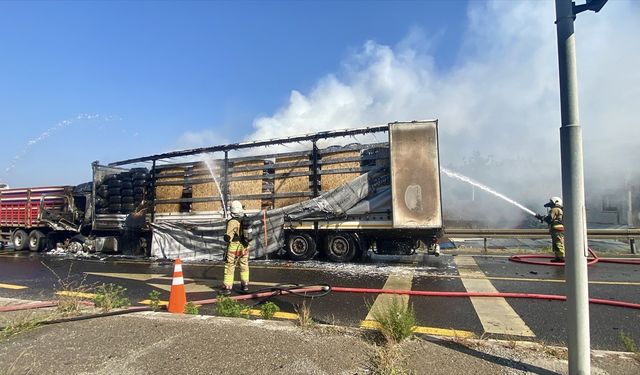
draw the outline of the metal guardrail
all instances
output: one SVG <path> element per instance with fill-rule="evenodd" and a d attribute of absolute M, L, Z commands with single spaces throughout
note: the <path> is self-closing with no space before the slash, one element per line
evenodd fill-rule
<path fill-rule="evenodd" d="M 445 229 L 444 233 L 444 237 L 455 238 L 484 238 L 485 247 L 487 239 L 504 238 L 525 238 L 529 239 L 544 238 L 549 238 L 549 231 L 545 229 Z M 635 238 L 640 238 L 640 228 L 632 228 L 628 229 L 587 229 L 587 237 L 591 239 L 624 239 L 629 241 L 631 253 L 637 254 L 635 243 Z"/>

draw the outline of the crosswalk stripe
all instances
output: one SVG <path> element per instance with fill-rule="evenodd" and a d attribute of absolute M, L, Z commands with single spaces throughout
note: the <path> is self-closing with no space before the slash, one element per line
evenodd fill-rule
<path fill-rule="evenodd" d="M 516 336 L 535 337 L 535 335 L 526 324 L 507 302 L 504 298 L 492 298 L 470 297 L 471 301 L 484 329 L 485 333 L 516 335 Z M 469 292 L 482 292 L 497 293 L 498 291 L 486 277 L 472 256 L 456 256 L 455 261 L 465 289 Z"/>
<path fill-rule="evenodd" d="M 388 308 L 394 299 L 398 300 L 402 307 L 407 307 L 409 302 L 409 295 L 379 294 L 372 305 L 364 321 L 370 321 L 375 320 L 375 316 L 378 312 L 382 312 Z M 413 277 L 415 269 L 413 267 L 412 270 L 400 272 L 392 272 L 389 276 L 382 289 L 395 290 L 411 290 Z"/>

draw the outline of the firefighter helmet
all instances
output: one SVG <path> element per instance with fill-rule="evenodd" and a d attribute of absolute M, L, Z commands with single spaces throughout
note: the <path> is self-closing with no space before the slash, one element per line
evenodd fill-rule
<path fill-rule="evenodd" d="M 550 203 L 551 203 L 555 206 L 559 207 L 563 207 L 563 203 L 561 198 L 559 197 L 551 197 L 550 199 Z"/>
<path fill-rule="evenodd" d="M 230 211 L 232 216 L 239 216 L 243 214 L 243 207 L 241 202 L 236 200 L 235 200 L 231 202 L 230 207 Z"/>

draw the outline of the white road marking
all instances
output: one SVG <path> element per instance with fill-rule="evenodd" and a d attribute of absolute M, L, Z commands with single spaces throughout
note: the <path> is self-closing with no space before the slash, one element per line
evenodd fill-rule
<path fill-rule="evenodd" d="M 411 268 L 410 270 L 405 270 L 398 272 L 392 272 L 389 276 L 383 288 L 389 290 L 411 290 L 415 268 Z M 400 302 L 402 306 L 408 306 L 409 299 L 409 295 L 378 294 L 378 296 L 369 310 L 368 314 L 364 321 L 375 320 L 374 316 L 376 312 L 385 310 L 392 302 L 395 298 Z"/>
<path fill-rule="evenodd" d="M 521 318 L 507 302 L 504 298 L 492 297 L 470 297 L 471 301 L 481 322 L 486 333 L 502 334 L 529 337 L 535 337 L 535 335 Z M 469 292 L 482 292 L 497 293 L 498 291 L 486 277 L 475 261 L 472 256 L 457 256 L 454 258 L 465 289 Z"/>

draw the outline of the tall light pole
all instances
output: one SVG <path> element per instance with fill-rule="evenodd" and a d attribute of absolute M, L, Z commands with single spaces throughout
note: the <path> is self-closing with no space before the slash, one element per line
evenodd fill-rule
<path fill-rule="evenodd" d="M 569 374 L 590 374 L 590 346 L 588 280 L 587 263 L 586 214 L 584 192 L 583 158 L 581 128 L 579 122 L 577 75 L 576 68 L 574 22 L 575 14 L 585 10 L 599 11 L 607 0 L 587 0 L 586 4 L 575 6 L 571 0 L 556 0 L 556 16 L 562 125 L 560 130 L 562 178 L 562 190 L 565 206 L 566 248 L 566 287 L 568 310 L 567 322 L 568 328 Z"/>

